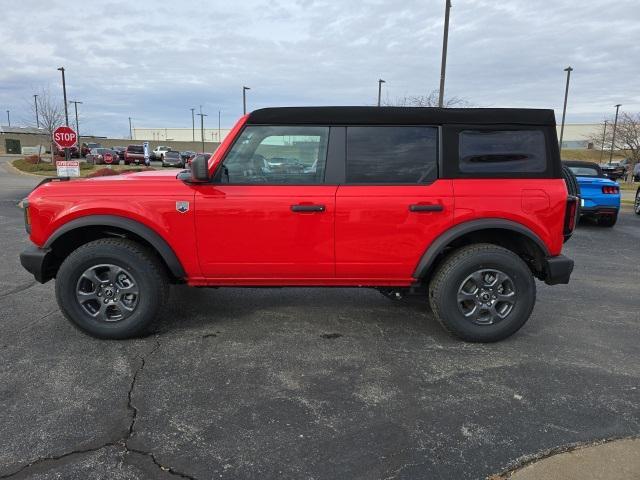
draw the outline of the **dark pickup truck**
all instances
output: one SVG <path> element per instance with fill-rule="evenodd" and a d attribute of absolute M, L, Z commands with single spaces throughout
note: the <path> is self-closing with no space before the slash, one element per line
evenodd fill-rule
<path fill-rule="evenodd" d="M 144 147 L 141 145 L 128 145 L 125 151 L 124 157 L 124 161 L 125 165 L 129 165 L 132 163 L 139 164 L 143 164 L 145 160 L 144 155 Z"/>

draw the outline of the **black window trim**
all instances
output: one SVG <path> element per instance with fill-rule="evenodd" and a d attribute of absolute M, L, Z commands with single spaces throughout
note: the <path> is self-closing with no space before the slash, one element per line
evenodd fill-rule
<path fill-rule="evenodd" d="M 454 125 L 443 125 L 442 173 L 441 178 L 454 179 L 511 179 L 534 178 L 561 178 L 561 170 L 560 155 L 557 140 L 557 135 L 554 127 L 535 125 L 496 124 L 492 125 L 462 125 L 456 124 Z M 545 140 L 546 166 L 545 170 L 541 172 L 507 172 L 503 173 L 487 172 L 461 172 L 459 165 L 459 134 L 465 130 L 486 131 L 525 131 L 534 130 L 542 132 Z"/>

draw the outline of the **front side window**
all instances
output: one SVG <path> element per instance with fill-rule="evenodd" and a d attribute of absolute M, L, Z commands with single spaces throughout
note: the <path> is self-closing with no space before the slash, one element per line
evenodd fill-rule
<path fill-rule="evenodd" d="M 346 181 L 352 184 L 422 184 L 431 182 L 437 178 L 437 128 L 433 127 L 409 126 L 359 126 L 347 128 Z"/>
<path fill-rule="evenodd" d="M 329 127 L 307 126 L 247 126 L 235 142 L 223 163 L 220 179 L 221 183 L 242 184 L 318 184 L 323 183 L 329 133 Z"/>
<path fill-rule="evenodd" d="M 504 130 L 498 131 L 464 130 L 459 133 L 459 166 L 460 172 L 469 173 L 532 173 L 545 172 L 547 165 L 546 145 L 544 133 L 540 130 Z"/>

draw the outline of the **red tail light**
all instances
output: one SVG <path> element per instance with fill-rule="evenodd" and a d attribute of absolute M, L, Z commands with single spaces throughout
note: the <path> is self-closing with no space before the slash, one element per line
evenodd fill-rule
<path fill-rule="evenodd" d="M 603 186 L 602 189 L 602 193 L 605 194 L 618 194 L 619 192 L 619 187 L 617 186 Z"/>
<path fill-rule="evenodd" d="M 567 197 L 567 203 L 565 215 L 564 232 L 565 237 L 570 236 L 575 228 L 577 219 L 578 197 L 572 196 Z"/>

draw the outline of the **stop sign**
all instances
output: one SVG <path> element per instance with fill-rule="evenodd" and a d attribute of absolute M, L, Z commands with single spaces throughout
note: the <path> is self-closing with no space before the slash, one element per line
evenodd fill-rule
<path fill-rule="evenodd" d="M 75 145 L 77 140 L 77 135 L 74 130 L 67 126 L 61 126 L 56 129 L 53 133 L 53 141 L 61 148 L 67 148 L 71 147 Z"/>

